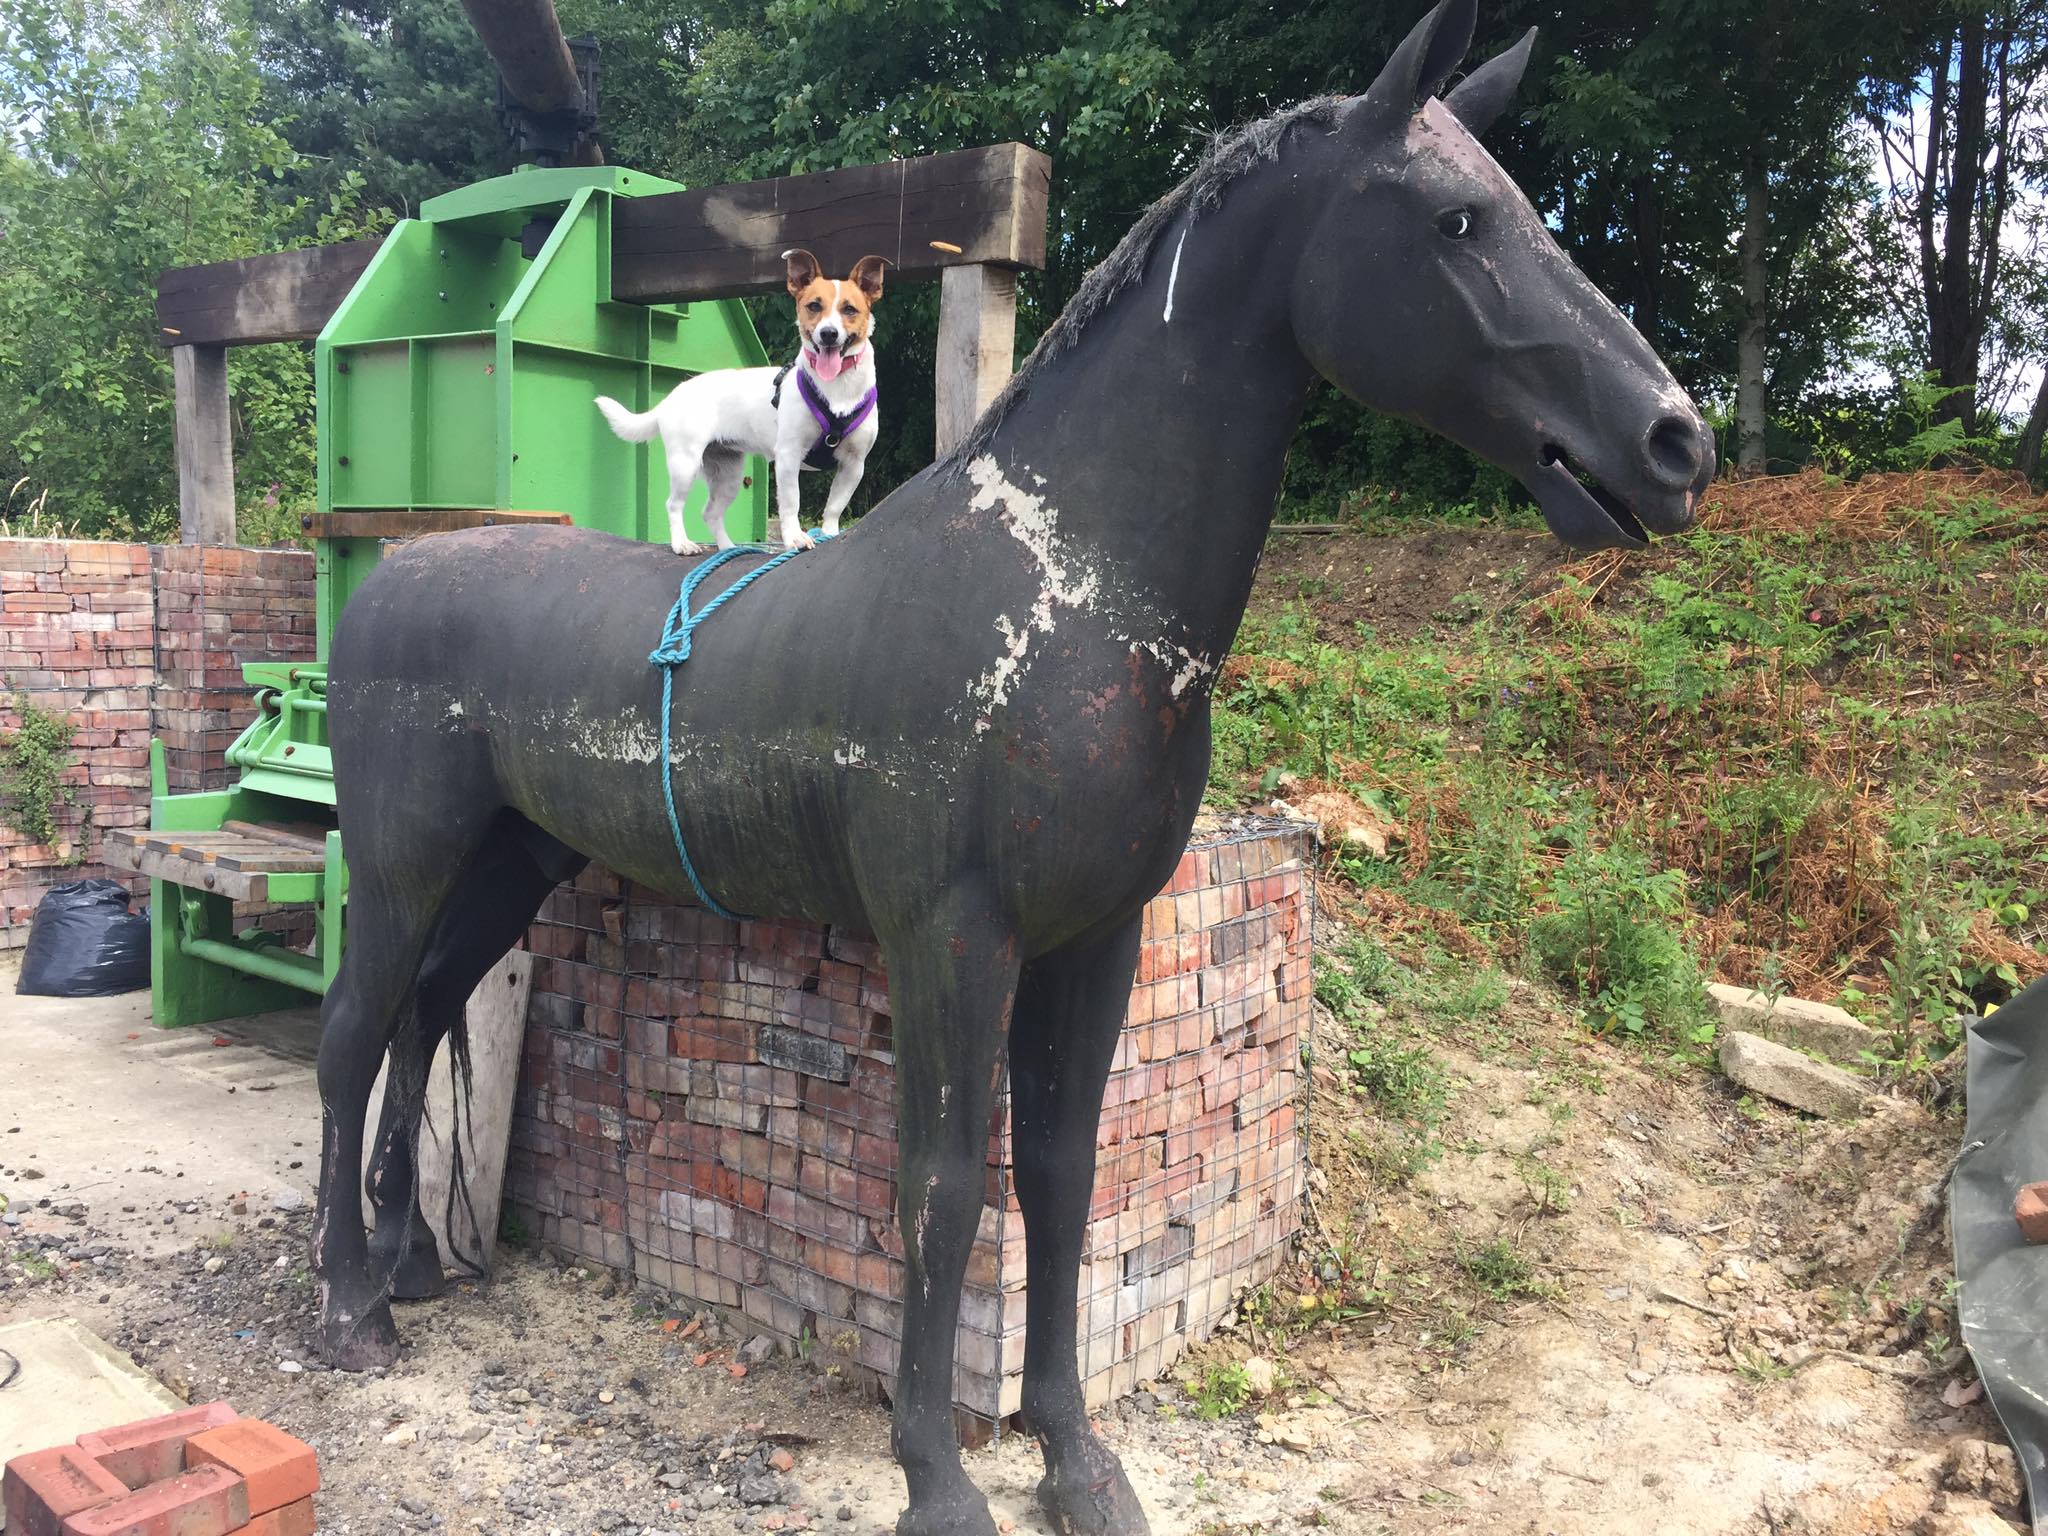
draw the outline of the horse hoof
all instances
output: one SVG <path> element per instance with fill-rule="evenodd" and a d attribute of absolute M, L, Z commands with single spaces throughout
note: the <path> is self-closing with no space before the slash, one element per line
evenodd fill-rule
<path fill-rule="evenodd" d="M 320 1356 L 336 1369 L 354 1372 L 392 1365 L 399 1355 L 399 1336 L 387 1301 L 379 1299 L 367 1306 L 350 1307 L 324 1299 L 317 1341 Z"/>
<path fill-rule="evenodd" d="M 895 1528 L 896 1536 L 995 1536 L 996 1528 L 986 1500 L 971 1484 L 953 1496 L 916 1500 L 900 1515 Z"/>
<path fill-rule="evenodd" d="M 447 1288 L 447 1279 L 440 1260 L 438 1249 L 431 1241 L 424 1246 L 410 1249 L 392 1274 L 390 1294 L 393 1300 L 412 1301 L 433 1299 L 443 1294 Z M 372 1274 L 383 1274 L 386 1270 L 373 1252 L 369 1266 Z"/>
<path fill-rule="evenodd" d="M 1149 1536 L 1150 1527 L 1139 1501 L 1116 1457 L 1091 1436 L 1085 1448 L 1071 1459 L 1049 1469 L 1037 1488 L 1037 1499 L 1059 1536 Z"/>

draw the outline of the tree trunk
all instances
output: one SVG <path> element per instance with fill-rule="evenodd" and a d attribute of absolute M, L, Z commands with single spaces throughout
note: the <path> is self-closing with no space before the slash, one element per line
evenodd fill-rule
<path fill-rule="evenodd" d="M 2041 463 L 2044 435 L 2048 435 L 2048 370 L 2045 371 L 2026 424 L 2017 443 L 2015 454 L 2015 468 L 2030 480 L 2039 480 L 2041 473 Z"/>
<path fill-rule="evenodd" d="M 1631 179 L 1629 217 L 1634 259 L 1632 290 L 1632 319 L 1638 331 L 1655 346 L 1661 326 L 1661 283 L 1664 241 L 1662 199 L 1658 181 L 1650 174 L 1640 174 Z"/>
<path fill-rule="evenodd" d="M 1768 318 L 1768 283 L 1767 258 L 1769 178 L 1766 166 L 1754 160 L 1744 170 L 1744 220 L 1738 244 L 1742 284 L 1742 307 L 1738 341 L 1738 360 L 1735 417 L 1737 444 L 1736 468 L 1744 476 L 1766 473 L 1766 341 Z"/>
<path fill-rule="evenodd" d="M 1958 39 L 1953 123 L 1948 139 L 1949 162 L 1937 289 L 1930 297 L 1930 361 L 1943 387 L 1958 390 L 1937 407 L 1936 420 L 1960 420 L 1967 431 L 1975 431 L 1975 393 L 1984 320 L 1976 305 L 1976 267 L 1972 247 L 1978 221 L 1978 202 L 1986 143 L 1989 82 L 1986 18 L 1978 11 L 1962 18 Z M 1986 231 L 1986 239 L 1997 240 L 1997 230 Z"/>

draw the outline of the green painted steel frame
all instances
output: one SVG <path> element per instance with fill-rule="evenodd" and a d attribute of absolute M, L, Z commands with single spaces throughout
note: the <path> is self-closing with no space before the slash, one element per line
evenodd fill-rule
<path fill-rule="evenodd" d="M 322 870 L 272 874 L 268 880 L 270 902 L 313 906 L 316 936 L 311 954 L 299 955 L 249 931 L 235 933 L 233 901 L 219 894 L 155 879 L 151 880 L 152 1014 L 159 1027 L 186 1026 L 303 1004 L 330 984 L 340 964 L 347 877 L 338 830 L 327 832 Z M 228 821 L 302 817 L 307 811 L 300 797 L 271 794 L 240 784 L 230 790 L 173 796 L 168 793 L 164 752 L 160 740 L 150 746 L 151 828 L 160 831 L 214 831 Z"/>
<path fill-rule="evenodd" d="M 319 425 L 317 507 L 324 513 L 497 509 L 565 513 L 577 524 L 633 538 L 666 541 L 668 476 L 659 445 L 627 445 L 614 438 L 591 402 L 601 392 L 644 411 L 688 375 L 768 362 L 745 309 L 735 300 L 679 305 L 620 304 L 611 297 L 611 212 L 615 198 L 681 190 L 675 183 L 616 167 L 522 170 L 425 201 L 419 218 L 399 222 L 316 341 L 314 362 Z M 335 798 L 326 726 L 325 663 L 336 619 L 383 552 L 381 539 L 336 537 L 316 540 L 316 664 L 247 664 L 244 679 L 257 690 L 258 716 L 226 753 L 241 778 L 231 791 L 169 796 L 161 743 L 151 745 L 152 828 L 171 831 L 216 830 L 229 820 L 331 819 Z M 323 870 L 270 875 L 272 901 L 313 905 L 316 936 L 311 954 L 298 954 L 253 931 L 235 934 L 233 903 L 223 896 L 152 880 L 152 1009 L 159 1026 L 188 1025 L 301 1004 L 333 982 L 343 949 L 347 879 L 339 831 L 328 831 Z M 727 524 L 737 539 L 760 539 L 767 529 L 768 478 L 758 457 Z M 700 486 L 685 510 L 692 537 L 707 539 Z"/>
<path fill-rule="evenodd" d="M 400 221 L 316 341 L 315 368 L 319 415 L 318 505 L 323 514 L 365 510 L 495 509 L 567 513 L 575 524 L 638 539 L 666 540 L 667 466 L 658 444 L 628 445 L 618 442 L 591 403 L 602 392 L 644 411 L 687 376 L 716 369 L 766 365 L 767 356 L 737 300 L 666 306 L 617 303 L 611 297 L 611 212 L 615 198 L 679 190 L 672 182 L 615 167 L 524 170 L 426 201 L 419 219 Z M 336 538 L 319 541 L 317 655 L 323 662 L 340 609 L 382 555 L 377 540 Z M 768 487 L 764 464 L 756 457 L 730 523 L 736 538 L 759 539 L 767 526 Z M 700 486 L 685 511 L 693 537 L 706 540 Z M 531 262 L 522 256 L 522 232 L 546 229 Z"/>

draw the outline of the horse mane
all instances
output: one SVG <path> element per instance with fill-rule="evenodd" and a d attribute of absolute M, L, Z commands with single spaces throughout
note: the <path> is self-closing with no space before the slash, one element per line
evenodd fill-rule
<path fill-rule="evenodd" d="M 1120 292 L 1138 279 L 1165 230 L 1184 212 L 1196 216 L 1214 207 L 1230 184 L 1250 170 L 1277 157 L 1290 131 L 1298 125 L 1321 125 L 1333 122 L 1349 97 L 1327 95 L 1297 103 L 1229 132 L 1213 135 L 1194 171 L 1153 203 L 1112 252 L 1090 271 L 1063 310 L 1041 335 L 1033 349 L 969 433 L 942 462 L 955 466 L 984 451 L 997 426 L 1050 362 L 1073 345 L 1083 331 Z"/>

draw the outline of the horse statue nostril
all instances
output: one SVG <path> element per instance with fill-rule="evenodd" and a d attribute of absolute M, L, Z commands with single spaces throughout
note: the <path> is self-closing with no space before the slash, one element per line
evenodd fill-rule
<path fill-rule="evenodd" d="M 1658 480 L 1675 488 L 1690 486 L 1697 480 L 1709 449 L 1703 428 L 1697 421 L 1676 415 L 1666 415 L 1653 424 L 1645 438 L 1645 456 L 1650 473 Z"/>

